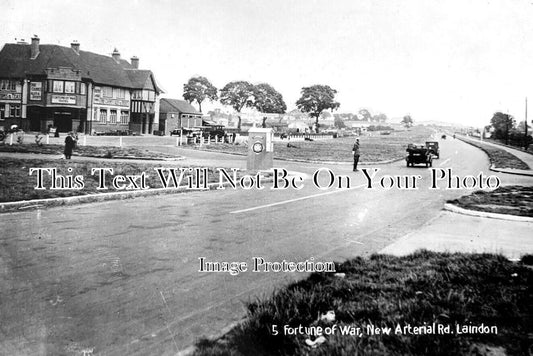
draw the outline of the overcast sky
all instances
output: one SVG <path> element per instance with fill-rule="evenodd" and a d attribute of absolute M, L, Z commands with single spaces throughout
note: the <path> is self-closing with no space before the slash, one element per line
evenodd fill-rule
<path fill-rule="evenodd" d="M 246 80 L 254 83 L 267 82 L 282 93 L 289 110 L 294 108 L 302 87 L 317 84 L 326 84 L 338 90 L 339 112 L 354 112 L 363 107 L 396 118 L 410 113 L 414 120 L 444 120 L 478 126 L 488 124 L 494 111 L 508 111 L 520 121 L 524 119 L 524 102 L 527 95 L 533 103 L 533 0 L 480 1 L 388 0 L 148 0 L 37 1 L 17 0 L 0 0 L 0 43 L 15 43 L 15 38 L 28 40 L 36 33 L 44 44 L 57 44 L 69 46 L 73 39 L 81 42 L 81 49 L 102 54 L 110 54 L 116 46 L 124 59 L 138 55 L 142 69 L 151 69 L 166 92 L 165 97 L 182 98 L 183 84 L 192 76 L 203 75 L 219 88 L 231 81 Z"/>

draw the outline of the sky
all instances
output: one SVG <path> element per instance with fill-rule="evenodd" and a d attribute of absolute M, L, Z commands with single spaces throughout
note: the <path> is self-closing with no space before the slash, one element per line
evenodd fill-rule
<path fill-rule="evenodd" d="M 74 40 L 79 41 L 82 50 L 108 55 L 117 47 L 124 59 L 140 57 L 140 68 L 152 70 L 165 92 L 165 97 L 182 99 L 183 84 L 194 76 L 205 76 L 219 89 L 230 81 L 245 80 L 254 84 L 268 83 L 282 94 L 289 110 L 294 109 L 303 87 L 318 84 L 328 85 L 337 90 L 338 112 L 355 112 L 362 108 L 394 118 L 409 114 L 416 121 L 438 120 L 478 127 L 489 124 L 493 113 L 497 111 L 507 112 L 521 122 L 525 116 L 525 100 L 533 101 L 533 0 L 478 1 L 450 0 L 196 0 L 93 0 L 89 2 L 76 0 L 0 0 L 0 46 L 23 39 L 29 42 L 34 33 L 39 36 L 42 44 L 56 44 L 67 46 Z M 221 104 L 203 104 L 204 112 Z"/>

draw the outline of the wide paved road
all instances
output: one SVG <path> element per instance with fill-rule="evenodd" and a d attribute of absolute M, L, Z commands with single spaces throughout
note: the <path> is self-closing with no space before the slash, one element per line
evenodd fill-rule
<path fill-rule="evenodd" d="M 160 196 L 7 214 L 0 215 L 0 354 L 81 354 L 83 350 L 93 350 L 95 354 L 122 355 L 173 354 L 191 344 L 198 337 L 216 333 L 245 316 L 244 301 L 270 293 L 274 288 L 306 275 L 291 273 L 253 273 L 249 271 L 235 276 L 224 273 L 199 273 L 199 256 L 211 261 L 235 261 L 251 263 L 255 255 L 269 261 L 304 261 L 312 258 L 316 261 L 339 261 L 376 252 L 399 237 L 419 228 L 436 216 L 446 200 L 463 195 L 465 190 L 429 190 L 430 170 L 424 167 L 407 168 L 403 161 L 381 167 L 377 175 L 422 175 L 416 190 L 374 188 L 365 190 L 367 182 L 362 172 L 353 173 L 346 164 L 328 167 L 337 175 L 351 176 L 351 189 L 317 190 L 309 178 L 322 165 L 279 162 L 275 166 L 302 173 L 307 176 L 302 190 L 225 190 Z M 481 151 L 457 140 L 441 140 L 441 158 L 434 161 L 434 168 L 452 168 L 454 174 L 461 177 L 482 172 L 489 175 L 487 158 Z M 499 175 L 504 183 L 518 182 L 531 184 L 531 178 Z"/>

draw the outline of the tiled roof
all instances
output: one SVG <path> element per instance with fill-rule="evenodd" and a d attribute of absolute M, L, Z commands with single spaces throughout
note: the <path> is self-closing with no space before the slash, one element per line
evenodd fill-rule
<path fill-rule="evenodd" d="M 160 101 L 160 113 L 181 112 L 181 113 L 202 115 L 196 110 L 191 104 L 186 101 L 182 100 L 175 99 L 161 98 Z"/>
<path fill-rule="evenodd" d="M 81 50 L 77 54 L 72 48 L 55 45 L 39 44 L 39 55 L 34 59 L 30 59 L 31 53 L 31 44 L 5 44 L 0 53 L 0 78 L 25 78 L 29 76 L 46 75 L 45 69 L 50 68 L 65 67 L 80 70 L 82 78 L 92 79 L 93 83 L 120 87 L 140 89 L 144 88 L 152 72 L 148 70 L 135 70 L 130 63 L 122 59 L 117 62 L 110 56 L 101 55 Z"/>

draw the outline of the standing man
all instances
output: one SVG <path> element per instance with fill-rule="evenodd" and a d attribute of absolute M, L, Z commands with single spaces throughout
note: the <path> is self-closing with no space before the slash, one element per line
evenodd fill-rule
<path fill-rule="evenodd" d="M 359 149 L 360 144 L 359 143 L 359 139 L 357 138 L 355 142 L 352 150 L 353 156 L 353 171 L 357 171 L 357 167 L 360 155 L 360 147 Z"/>
<path fill-rule="evenodd" d="M 75 146 L 76 142 L 73 136 L 73 132 L 69 132 L 65 139 L 65 146 L 64 151 L 65 159 L 71 159 L 72 152 Z"/>

